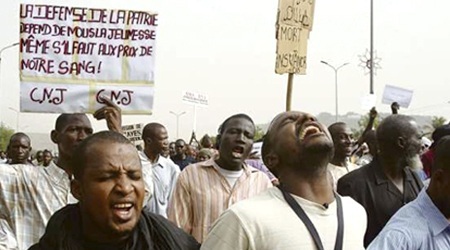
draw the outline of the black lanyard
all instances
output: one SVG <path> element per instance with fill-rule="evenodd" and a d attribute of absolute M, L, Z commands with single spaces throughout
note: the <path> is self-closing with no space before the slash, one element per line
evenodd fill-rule
<path fill-rule="evenodd" d="M 313 239 L 316 246 L 318 250 L 324 250 L 320 237 L 316 229 L 311 221 L 299 204 L 295 201 L 293 197 L 279 186 L 279 188 L 288 204 L 302 221 L 305 225 Z M 342 250 L 343 244 L 343 232 L 344 228 L 343 215 L 342 203 L 340 197 L 336 194 L 335 197 L 337 204 L 338 227 L 335 245 L 334 250 Z"/>

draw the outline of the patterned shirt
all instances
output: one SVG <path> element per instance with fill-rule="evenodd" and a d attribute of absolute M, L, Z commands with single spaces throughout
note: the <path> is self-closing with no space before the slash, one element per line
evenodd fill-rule
<path fill-rule="evenodd" d="M 168 215 L 170 220 L 195 237 L 197 241 L 202 242 L 206 237 L 212 225 L 220 215 L 224 211 L 237 202 L 246 199 L 263 191 L 272 186 L 268 177 L 263 173 L 245 164 L 243 168 L 244 172 L 238 179 L 233 187 L 231 187 L 225 177 L 216 169 L 219 168 L 214 159 L 209 160 L 187 166 L 180 174 L 169 206 Z"/>
<path fill-rule="evenodd" d="M 376 238 L 369 246 L 369 250 L 381 249 L 388 250 L 403 250 L 413 249 L 420 250 L 433 250 L 450 249 L 450 223 L 435 205 L 427 193 L 426 189 L 422 189 L 417 198 L 399 210 L 391 219 Z"/>
<path fill-rule="evenodd" d="M 19 164 L 15 165 L 0 165 L 0 220 L 4 220 L 0 226 L 6 227 L 5 222 L 9 228 L 1 228 L 0 232 L 13 233 L 19 249 L 27 249 L 33 244 L 37 242 L 44 232 L 46 224 L 53 213 L 66 205 L 66 204 L 76 202 L 70 192 L 70 181 L 69 177 L 65 171 L 57 166 L 52 162 L 49 166 L 45 168 Z M 11 235 L 0 235 L 0 238 L 11 238 Z M 5 247 L 6 242 L 0 242 L 0 248 Z"/>
<path fill-rule="evenodd" d="M 150 159 L 146 156 L 144 152 L 139 152 L 140 157 L 143 169 L 146 191 L 153 194 L 150 199 L 146 203 L 149 211 L 160 215 L 167 218 L 167 208 L 169 201 L 171 195 L 175 186 L 180 170 L 179 166 L 172 162 L 172 160 L 159 156 L 157 162 L 153 164 L 151 163 Z M 149 178 L 150 175 L 154 178 Z"/>

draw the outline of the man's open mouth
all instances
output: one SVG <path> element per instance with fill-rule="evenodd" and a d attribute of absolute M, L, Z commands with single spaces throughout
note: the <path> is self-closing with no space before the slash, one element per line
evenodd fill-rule
<path fill-rule="evenodd" d="M 241 146 L 235 146 L 232 150 L 232 154 L 234 158 L 242 158 L 244 152 L 244 148 Z"/>
<path fill-rule="evenodd" d="M 299 139 L 302 140 L 306 138 L 316 134 L 321 133 L 321 131 L 317 126 L 313 125 L 309 125 L 305 127 L 299 132 Z"/>

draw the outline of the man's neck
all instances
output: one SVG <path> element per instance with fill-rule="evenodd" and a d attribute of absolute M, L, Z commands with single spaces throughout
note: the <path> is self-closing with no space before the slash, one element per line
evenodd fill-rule
<path fill-rule="evenodd" d="M 221 168 L 226 170 L 235 171 L 239 171 L 243 169 L 243 165 L 242 161 L 240 164 L 228 164 L 222 160 L 221 160 L 219 156 L 219 159 L 215 160 L 216 164 Z"/>
<path fill-rule="evenodd" d="M 146 150 L 145 149 L 144 154 L 147 156 L 151 163 L 155 163 L 158 159 L 159 158 L 159 154 L 154 152 L 150 150 Z"/>
<path fill-rule="evenodd" d="M 346 167 L 347 165 L 347 161 L 346 157 L 333 157 L 333 159 L 329 162 L 332 163 L 334 165 L 341 167 Z"/>
<path fill-rule="evenodd" d="M 334 195 L 332 182 L 329 175 L 326 167 L 313 174 L 291 173 L 293 172 L 282 174 L 280 177 L 280 182 L 284 189 L 288 192 L 305 199 L 319 204 L 330 203 L 334 201 Z"/>
<path fill-rule="evenodd" d="M 404 166 L 402 166 L 401 162 L 395 159 L 392 159 L 380 157 L 380 161 L 382 170 L 386 176 L 390 179 L 394 181 L 403 180 L 403 172 Z"/>
<path fill-rule="evenodd" d="M 57 161 L 56 164 L 59 168 L 63 169 L 69 176 L 72 176 L 73 172 L 69 167 L 69 163 L 70 159 L 69 157 L 61 156 L 59 156 Z"/>

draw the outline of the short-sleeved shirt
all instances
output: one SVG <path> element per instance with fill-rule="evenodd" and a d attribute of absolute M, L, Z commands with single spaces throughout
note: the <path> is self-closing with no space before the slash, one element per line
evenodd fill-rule
<path fill-rule="evenodd" d="M 387 177 L 382 170 L 379 160 L 376 157 L 371 163 L 351 172 L 344 176 L 338 181 L 337 192 L 343 196 L 350 196 L 364 207 L 368 215 L 368 225 L 365 236 L 364 245 L 366 248 L 370 243 L 378 234 L 386 224 L 391 217 L 403 206 L 416 198 L 423 186 L 418 176 L 408 167 L 404 168 L 404 188 L 403 195 L 397 188 Z"/>
<path fill-rule="evenodd" d="M 287 203 L 279 189 L 273 187 L 256 196 L 238 203 L 223 213 L 214 225 L 201 248 L 207 250 L 284 250 L 316 249 L 315 244 L 306 226 Z M 338 224 L 337 213 L 337 202 L 333 202 L 326 207 L 292 194 L 295 201 L 300 205 L 316 228 L 325 250 L 334 249 L 337 233 Z M 349 197 L 342 197 L 343 221 L 344 221 L 343 250 L 363 250 L 363 239 L 367 221 L 366 214 L 362 206 Z"/>

